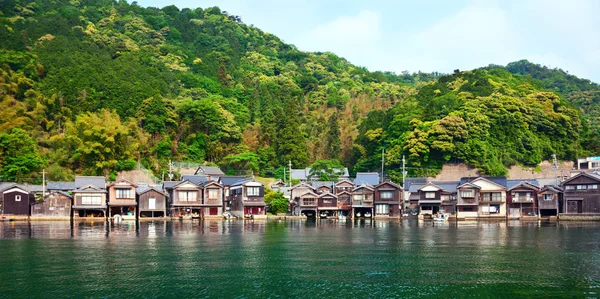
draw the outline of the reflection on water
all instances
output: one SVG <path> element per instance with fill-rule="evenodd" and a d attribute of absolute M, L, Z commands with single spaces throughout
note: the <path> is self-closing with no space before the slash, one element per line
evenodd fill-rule
<path fill-rule="evenodd" d="M 124 222 L 117 224 L 102 221 L 90 222 L 0 222 L 0 297 L 172 297 L 359 297 L 379 297 L 436 296 L 453 297 L 479 296 L 528 297 L 535 296 L 596 297 L 600 284 L 600 223 L 457 222 L 375 221 L 371 220 L 347 221 L 318 220 L 308 221 L 215 221 L 198 222 L 180 221 Z"/>

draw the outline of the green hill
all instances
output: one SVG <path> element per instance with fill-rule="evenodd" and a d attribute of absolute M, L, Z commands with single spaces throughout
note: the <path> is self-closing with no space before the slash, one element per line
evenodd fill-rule
<path fill-rule="evenodd" d="M 139 162 L 158 173 L 167 168 L 168 160 L 218 163 L 228 172 L 245 171 L 271 175 L 291 160 L 294 167 L 305 167 L 318 160 L 338 160 L 357 171 L 375 169 L 384 146 L 393 173 L 404 153 L 416 172 L 438 168 L 446 161 L 461 160 L 495 174 L 502 172 L 502 167 L 516 163 L 534 164 L 554 153 L 567 160 L 593 146 L 586 121 L 581 122 L 580 113 L 564 100 L 578 103 L 564 92 L 554 94 L 542 78 L 520 76 L 498 69 L 458 73 L 448 76 L 422 73 L 397 75 L 389 72 L 371 72 L 331 53 L 309 53 L 300 51 L 275 36 L 243 23 L 240 17 L 227 14 L 217 7 L 203 9 L 146 8 L 124 1 L 94 0 L 30 1 L 0 0 L 0 120 L 0 174 L 3 180 L 34 180 L 41 168 L 48 169 L 50 180 L 67 179 L 76 173 L 114 175 L 116 171 L 131 169 Z"/>

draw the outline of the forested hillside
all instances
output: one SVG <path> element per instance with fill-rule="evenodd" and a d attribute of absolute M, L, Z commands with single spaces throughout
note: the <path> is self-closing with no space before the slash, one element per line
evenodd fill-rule
<path fill-rule="evenodd" d="M 591 136 L 598 128 L 589 128 L 574 105 L 596 109 L 586 90 L 576 99 L 560 90 L 557 94 L 542 78 L 521 76 L 499 68 L 456 73 L 451 75 L 371 72 L 331 53 L 310 53 L 304 52 L 218 8 L 180 9 L 174 6 L 147 9 L 126 1 L 94 0 L 18 1 L 0 0 L 0 174 L 3 180 L 31 181 L 39 177 L 39 171 L 44 167 L 52 180 L 68 179 L 75 174 L 100 174 L 112 176 L 119 170 L 131 169 L 139 162 L 157 173 L 166 168 L 169 160 L 217 163 L 229 172 L 246 171 L 268 175 L 281 172 L 281 167 L 291 161 L 294 167 L 305 167 L 320 159 L 319 165 L 343 164 L 356 171 L 377 170 L 381 157 L 381 148 L 385 148 L 389 174 L 397 178 L 401 156 L 406 154 L 413 174 L 434 171 L 447 161 L 464 161 L 491 174 L 501 174 L 506 166 L 517 163 L 536 164 L 554 152 L 564 159 L 572 159 L 589 148 L 600 148 Z"/>

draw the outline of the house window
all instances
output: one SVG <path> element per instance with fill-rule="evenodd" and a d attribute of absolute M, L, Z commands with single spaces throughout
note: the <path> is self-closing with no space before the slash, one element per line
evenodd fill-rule
<path fill-rule="evenodd" d="M 229 189 L 225 189 L 225 196 L 228 197 L 229 196 L 229 192 L 230 190 Z"/>
<path fill-rule="evenodd" d="M 209 193 L 208 191 L 208 197 L 211 199 L 218 199 L 220 194 L 219 191 L 221 190 L 217 189 L 208 189 Z"/>
<path fill-rule="evenodd" d="M 332 204 L 332 200 L 330 199 L 324 199 L 323 202 L 323 204 Z"/>
<path fill-rule="evenodd" d="M 489 213 L 500 213 L 500 206 L 498 205 L 491 205 L 489 208 Z"/>
<path fill-rule="evenodd" d="M 514 200 L 517 201 L 530 201 L 531 199 L 531 193 L 529 192 L 518 192 L 514 193 Z"/>
<path fill-rule="evenodd" d="M 84 204 L 93 205 L 93 204 L 97 205 L 101 204 L 101 197 L 99 196 L 82 196 L 82 204 Z"/>
<path fill-rule="evenodd" d="M 304 199 L 303 200 L 303 204 L 306 205 L 315 205 L 315 199 L 313 198 L 306 198 Z"/>
<path fill-rule="evenodd" d="M 15 201 L 21 201 L 21 195 L 16 195 L 15 197 Z"/>
<path fill-rule="evenodd" d="M 434 199 L 435 197 L 435 192 L 426 192 L 425 194 L 425 198 L 430 199 Z"/>
<path fill-rule="evenodd" d="M 598 185 L 596 184 L 591 184 L 593 185 L 588 185 L 588 189 L 598 189 Z"/>
<path fill-rule="evenodd" d="M 150 209 L 156 209 L 156 198 L 149 198 L 148 207 Z"/>
<path fill-rule="evenodd" d="M 450 195 L 441 195 L 442 202 L 443 201 L 449 201 L 450 199 Z"/>
<path fill-rule="evenodd" d="M 381 215 L 385 215 L 389 214 L 389 207 L 386 203 L 385 205 L 376 205 L 376 214 Z"/>
<path fill-rule="evenodd" d="M 118 199 L 125 198 L 133 198 L 132 189 L 116 189 L 116 198 L 120 198 Z"/>
<path fill-rule="evenodd" d="M 546 201 L 551 201 L 553 197 L 553 195 L 551 194 L 544 194 L 543 196 L 543 200 Z"/>
<path fill-rule="evenodd" d="M 362 200 L 363 198 L 363 194 L 354 194 L 353 197 L 354 200 Z"/>
<path fill-rule="evenodd" d="M 575 186 L 573 185 L 566 185 L 566 190 L 575 190 Z"/>
<path fill-rule="evenodd" d="M 178 198 L 180 202 L 187 201 L 197 201 L 197 192 L 195 191 L 179 191 L 178 194 Z"/>
<path fill-rule="evenodd" d="M 577 190 L 585 190 L 587 189 L 587 185 L 577 185 Z"/>
<path fill-rule="evenodd" d="M 259 187 L 248 187 L 246 188 L 247 194 L 247 196 L 259 196 Z"/>
<path fill-rule="evenodd" d="M 465 190 L 461 191 L 461 197 L 466 198 L 473 198 L 474 196 L 474 191 L 472 190 Z"/>
<path fill-rule="evenodd" d="M 392 199 L 393 197 L 393 192 L 391 191 L 382 191 L 380 194 L 381 199 Z"/>

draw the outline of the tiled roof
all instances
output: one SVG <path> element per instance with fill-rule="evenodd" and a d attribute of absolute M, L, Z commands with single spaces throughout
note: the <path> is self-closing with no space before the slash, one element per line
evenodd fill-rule
<path fill-rule="evenodd" d="M 76 188 L 74 182 L 47 182 L 47 189 L 50 190 L 71 190 Z"/>
<path fill-rule="evenodd" d="M 368 172 L 370 173 L 364 172 L 358 172 L 356 176 L 354 183 L 357 187 L 361 185 L 366 184 L 374 186 L 379 184 L 380 180 L 379 173 L 375 172 Z"/>
<path fill-rule="evenodd" d="M 535 179 L 525 179 L 521 180 L 509 180 L 505 181 L 507 182 L 506 186 L 508 190 L 512 189 L 512 188 L 517 186 L 522 183 L 528 183 L 537 187 L 541 187 L 540 186 L 539 182 Z"/>
<path fill-rule="evenodd" d="M 335 183 L 336 182 L 320 181 L 309 181 L 311 182 L 307 182 L 314 188 L 318 188 L 324 186 L 331 188 Z"/>
<path fill-rule="evenodd" d="M 140 195 L 148 191 L 153 190 L 161 194 L 166 195 L 161 189 L 160 186 L 151 186 L 143 184 L 140 184 L 136 189 L 136 194 Z"/>
<path fill-rule="evenodd" d="M 249 179 L 249 178 L 241 176 L 224 176 L 220 178 L 220 179 L 223 186 L 230 186 L 240 181 L 245 181 Z"/>
<path fill-rule="evenodd" d="M 163 183 L 163 187 L 164 189 L 168 189 L 172 188 L 178 184 L 182 182 L 180 181 L 164 181 Z"/>
<path fill-rule="evenodd" d="M 200 184 L 205 182 L 208 180 L 207 176 L 203 175 L 183 175 L 182 177 L 182 181 L 188 180 L 189 181 L 195 184 L 200 185 Z"/>
<path fill-rule="evenodd" d="M 106 188 L 106 181 L 104 177 L 102 176 L 76 176 L 75 179 L 74 186 L 75 188 L 79 188 L 90 185 L 100 188 Z"/>
<path fill-rule="evenodd" d="M 432 183 L 441 188 L 445 191 L 453 193 L 457 191 L 457 187 L 459 183 L 459 181 L 433 181 Z"/>
<path fill-rule="evenodd" d="M 214 166 L 208 166 L 202 165 L 197 169 L 195 174 L 198 175 L 206 175 L 222 177 L 226 174 L 218 167 Z"/>
<path fill-rule="evenodd" d="M 478 177 L 465 177 L 461 178 L 459 185 L 461 185 L 465 183 L 470 182 L 478 178 L 483 178 L 505 187 L 507 186 L 507 178 L 503 176 L 494 177 L 490 177 L 480 176 Z"/>

